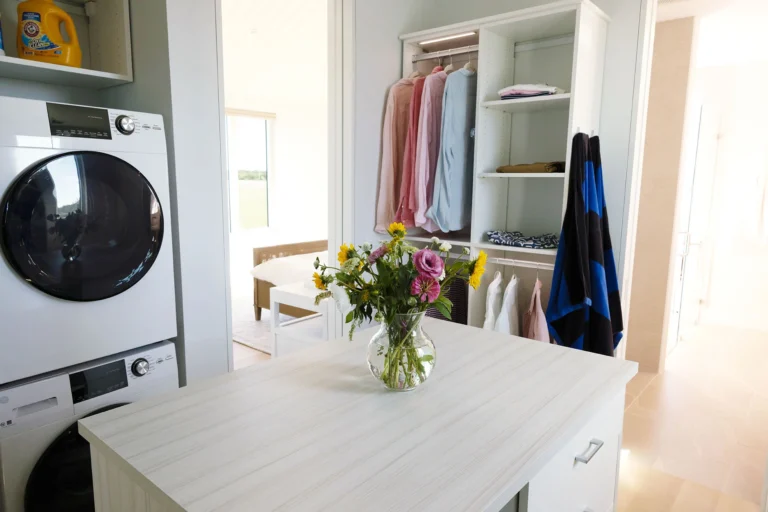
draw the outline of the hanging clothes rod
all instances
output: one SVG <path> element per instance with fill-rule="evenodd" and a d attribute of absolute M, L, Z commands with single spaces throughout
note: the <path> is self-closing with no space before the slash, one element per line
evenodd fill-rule
<path fill-rule="evenodd" d="M 473 45 L 446 50 L 425 53 L 414 55 L 411 62 L 417 62 L 427 60 L 431 60 L 443 57 L 478 52 L 479 50 L 479 45 Z"/>
<path fill-rule="evenodd" d="M 537 262 L 532 261 L 501 258 L 488 258 L 487 263 L 511 266 L 523 268 L 531 268 L 541 270 L 547 270 L 554 271 L 554 264 Z"/>

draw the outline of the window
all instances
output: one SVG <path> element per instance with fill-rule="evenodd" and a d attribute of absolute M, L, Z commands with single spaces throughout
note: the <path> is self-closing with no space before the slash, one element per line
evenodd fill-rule
<path fill-rule="evenodd" d="M 227 140 L 228 168 L 230 184 L 230 231 L 244 231 L 267 227 L 269 226 L 269 199 L 271 127 L 274 121 L 274 115 L 254 112 L 227 111 Z"/>

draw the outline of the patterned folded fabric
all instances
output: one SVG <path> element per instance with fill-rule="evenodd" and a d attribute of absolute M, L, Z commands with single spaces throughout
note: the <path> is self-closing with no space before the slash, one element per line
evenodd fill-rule
<path fill-rule="evenodd" d="M 487 231 L 488 239 L 491 243 L 504 246 L 537 249 L 553 249 L 558 247 L 559 239 L 559 235 L 552 233 L 536 236 L 527 236 L 520 232 L 516 231 L 511 232 L 501 231 Z"/>

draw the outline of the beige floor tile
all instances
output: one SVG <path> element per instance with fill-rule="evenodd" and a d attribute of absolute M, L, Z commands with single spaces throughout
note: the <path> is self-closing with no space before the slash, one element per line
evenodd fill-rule
<path fill-rule="evenodd" d="M 632 404 L 648 386 L 657 375 L 658 374 L 647 372 L 640 372 L 628 383 L 626 392 L 627 398 L 625 404 L 625 408 L 629 408 Z"/>
<path fill-rule="evenodd" d="M 714 512 L 716 508 L 720 493 L 704 486 L 688 481 L 684 481 L 677 497 L 671 508 L 671 512 Z"/>
<path fill-rule="evenodd" d="M 760 512 L 757 504 L 745 501 L 737 497 L 725 494 L 720 494 L 715 512 Z"/>
<path fill-rule="evenodd" d="M 768 334 L 707 327 L 699 329 L 692 338 L 680 343 L 668 360 L 667 371 L 659 376 L 639 376 L 628 385 L 624 427 L 623 452 L 617 510 L 623 512 L 757 512 L 763 489 L 768 451 Z"/>
<path fill-rule="evenodd" d="M 753 503 L 759 503 L 762 498 L 765 464 L 758 468 L 753 467 L 748 463 L 735 463 L 732 467 L 728 477 L 722 490 L 724 493 L 736 496 Z"/>

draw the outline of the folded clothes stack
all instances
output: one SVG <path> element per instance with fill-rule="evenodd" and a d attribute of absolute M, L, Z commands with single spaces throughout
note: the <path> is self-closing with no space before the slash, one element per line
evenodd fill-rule
<path fill-rule="evenodd" d="M 558 94 L 562 94 L 566 91 L 557 87 L 551 86 L 544 84 L 518 84 L 503 88 L 498 93 L 502 100 L 525 98 Z"/>
<path fill-rule="evenodd" d="M 494 230 L 486 232 L 489 242 L 498 245 L 535 249 L 554 249 L 558 247 L 559 243 L 559 235 L 552 233 L 535 236 L 527 236 L 520 232 L 516 231 L 509 232 L 505 231 L 498 231 Z"/>
<path fill-rule="evenodd" d="M 499 173 L 565 173 L 565 162 L 540 162 L 538 163 L 528 164 L 506 165 L 497 168 L 496 172 Z"/>

